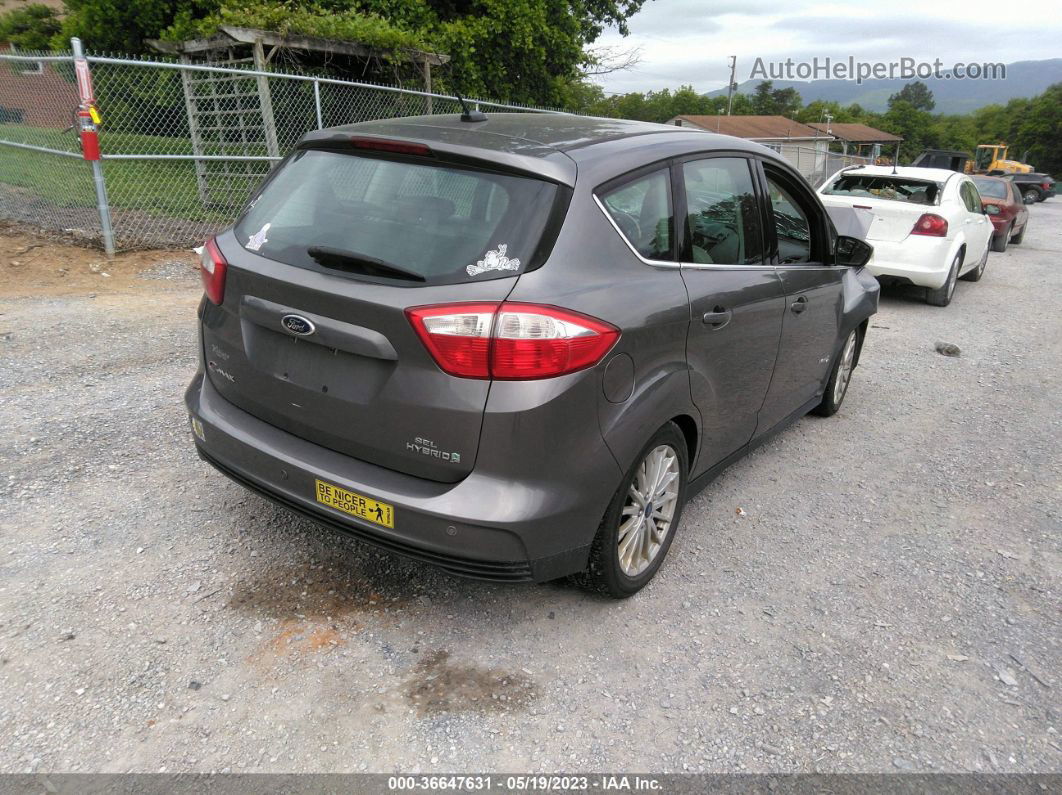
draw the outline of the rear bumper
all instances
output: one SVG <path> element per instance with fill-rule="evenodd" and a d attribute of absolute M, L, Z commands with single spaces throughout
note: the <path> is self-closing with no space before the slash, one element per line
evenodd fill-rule
<path fill-rule="evenodd" d="M 557 468 L 538 480 L 514 479 L 504 473 L 485 473 L 477 469 L 459 483 L 442 483 L 418 478 L 360 461 L 312 443 L 263 422 L 224 400 L 200 371 L 185 394 L 188 411 L 202 424 L 203 438 L 194 438 L 200 456 L 234 481 L 314 521 L 390 551 L 426 562 L 458 575 L 493 581 L 546 581 L 584 570 L 595 531 L 619 479 L 619 468 L 608 453 L 564 466 L 560 455 Z M 315 501 L 317 479 L 394 506 L 393 530 L 351 516 Z"/>
<path fill-rule="evenodd" d="M 953 257 L 952 249 L 956 242 L 946 238 L 924 237 L 912 235 L 899 242 L 892 242 L 868 240 L 875 250 L 867 269 L 876 276 L 901 278 L 916 285 L 937 289 L 946 282 Z"/>
<path fill-rule="evenodd" d="M 1008 230 L 1015 219 L 994 216 L 990 218 L 993 226 L 993 235 L 998 237 L 1004 234 Z"/>

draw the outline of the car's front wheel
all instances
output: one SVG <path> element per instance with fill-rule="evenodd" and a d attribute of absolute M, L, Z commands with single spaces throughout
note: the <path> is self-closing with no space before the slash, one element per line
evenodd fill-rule
<path fill-rule="evenodd" d="M 664 561 L 680 521 L 686 493 L 689 463 L 685 438 L 676 425 L 669 422 L 655 434 L 642 450 L 614 496 L 595 537 L 587 571 L 579 578 L 585 585 L 615 598 L 628 598 L 649 583 Z"/>
<path fill-rule="evenodd" d="M 831 416 L 837 412 L 845 396 L 855 365 L 858 349 L 858 342 L 859 334 L 858 329 L 853 329 L 846 338 L 839 354 L 835 361 L 821 402 L 813 411 L 820 416 Z"/>

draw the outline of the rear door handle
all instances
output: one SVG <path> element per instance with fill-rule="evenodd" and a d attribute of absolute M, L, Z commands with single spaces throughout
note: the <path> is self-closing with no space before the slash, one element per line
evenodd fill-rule
<path fill-rule="evenodd" d="M 808 307 L 808 300 L 806 296 L 800 296 L 795 300 L 791 306 L 791 311 L 797 314 L 802 313 Z"/>
<path fill-rule="evenodd" d="M 732 310 L 717 306 L 714 311 L 705 313 L 702 318 L 702 322 L 713 330 L 722 328 L 729 323 L 732 317 Z"/>

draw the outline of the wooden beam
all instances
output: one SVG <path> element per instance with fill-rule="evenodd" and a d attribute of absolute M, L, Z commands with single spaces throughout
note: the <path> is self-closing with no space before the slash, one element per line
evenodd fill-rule
<path fill-rule="evenodd" d="M 268 155 L 276 157 L 280 154 L 268 77 L 259 75 L 255 78 L 257 83 L 261 106 L 265 141 Z M 253 42 L 253 51 L 256 71 L 265 71 L 267 67 L 262 40 L 258 39 Z"/>
<path fill-rule="evenodd" d="M 281 34 L 270 31 L 224 25 L 218 29 L 233 40 L 243 43 L 252 44 L 256 41 L 261 41 L 263 45 L 285 48 L 337 53 L 363 58 L 388 55 L 411 61 L 439 66 L 449 62 L 450 57 L 444 54 L 430 53 L 418 50 L 404 51 L 400 49 L 392 50 L 367 46 L 359 43 L 298 34 Z"/>

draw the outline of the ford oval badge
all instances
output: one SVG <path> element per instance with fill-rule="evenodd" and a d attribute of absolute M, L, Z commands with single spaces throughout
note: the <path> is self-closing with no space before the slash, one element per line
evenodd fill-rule
<path fill-rule="evenodd" d="M 308 336 L 313 334 L 316 330 L 315 324 L 305 317 L 293 314 L 289 314 L 282 317 L 281 322 L 282 326 L 288 331 L 299 336 Z"/>

